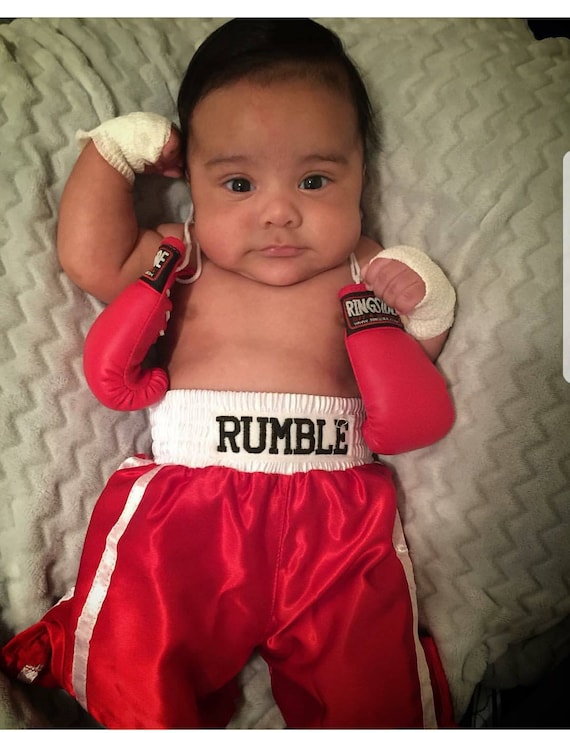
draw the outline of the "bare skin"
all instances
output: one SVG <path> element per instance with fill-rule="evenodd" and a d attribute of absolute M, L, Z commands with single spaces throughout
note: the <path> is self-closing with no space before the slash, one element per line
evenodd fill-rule
<path fill-rule="evenodd" d="M 358 391 L 344 346 L 344 326 L 336 292 L 350 281 L 349 266 L 345 264 L 303 282 L 282 288 L 261 284 L 226 271 L 219 271 L 210 263 L 206 263 L 202 277 L 193 286 L 177 291 L 174 312 L 181 314 L 168 329 L 167 345 L 165 350 L 172 387 L 190 386 L 199 388 L 239 390 L 288 392 L 343 396 L 358 396 Z"/>
<path fill-rule="evenodd" d="M 349 255 L 354 250 L 369 287 L 404 314 L 411 313 L 425 292 L 423 282 L 407 266 L 384 260 L 365 266 L 381 247 L 360 233 L 360 209 L 363 162 L 354 116 L 344 97 L 328 89 L 316 94 L 312 85 L 296 80 L 283 82 L 277 90 L 242 81 L 206 96 L 194 111 L 188 167 L 197 220 L 193 232 L 203 251 L 203 273 L 194 285 L 177 285 L 173 293 L 173 312 L 165 338 L 160 340 L 160 352 L 173 388 L 300 393 L 351 397 L 359 395 L 344 345 L 344 328 L 337 292 L 351 281 Z M 130 184 L 103 160 L 91 142 L 78 158 L 63 195 L 58 234 L 58 251 L 62 266 L 76 284 L 107 303 L 151 266 L 163 235 L 183 236 L 182 224 L 166 224 L 152 231 L 137 228 Z M 177 177 L 181 175 L 178 133 L 174 128 L 160 161 L 145 172 Z M 432 359 L 438 358 L 447 333 L 421 344 Z"/>

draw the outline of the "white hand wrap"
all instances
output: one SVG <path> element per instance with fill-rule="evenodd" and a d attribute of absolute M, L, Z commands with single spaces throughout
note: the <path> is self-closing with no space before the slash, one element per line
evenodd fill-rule
<path fill-rule="evenodd" d="M 108 120 L 89 132 L 78 130 L 76 137 L 81 149 L 92 139 L 100 155 L 132 184 L 136 173 L 142 173 L 146 164 L 153 164 L 158 160 L 163 149 L 170 136 L 172 123 L 166 118 L 154 113 L 135 112 Z"/>
<path fill-rule="evenodd" d="M 370 262 L 380 258 L 394 259 L 408 266 L 418 274 L 425 284 L 426 292 L 424 297 L 410 314 L 402 318 L 406 331 L 419 340 L 426 340 L 439 335 L 451 327 L 454 319 L 454 311 L 456 299 L 455 291 L 440 267 L 433 262 L 427 254 L 420 250 L 409 246 L 397 245 L 384 250 L 374 257 Z"/>

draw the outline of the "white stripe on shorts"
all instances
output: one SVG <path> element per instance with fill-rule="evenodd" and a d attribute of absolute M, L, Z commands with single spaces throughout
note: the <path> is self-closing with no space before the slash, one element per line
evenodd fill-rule
<path fill-rule="evenodd" d="M 419 638 L 418 612 L 415 581 L 413 569 L 399 513 L 397 511 L 393 534 L 393 543 L 396 554 L 402 565 L 408 585 L 411 605 L 412 603 L 414 643 L 416 651 L 417 668 L 424 720 L 424 728 L 431 729 L 438 727 L 430 673 L 423 647 Z"/>
<path fill-rule="evenodd" d="M 74 651 L 72 667 L 72 684 L 78 702 L 87 710 L 87 678 L 90 644 L 98 617 L 107 595 L 117 560 L 117 546 L 142 500 L 147 487 L 151 480 L 164 466 L 153 466 L 133 483 L 122 511 L 117 521 L 108 534 L 105 546 L 91 586 L 76 626 Z M 121 464 L 120 469 L 137 466 L 152 465 L 152 460 L 131 457 Z"/>

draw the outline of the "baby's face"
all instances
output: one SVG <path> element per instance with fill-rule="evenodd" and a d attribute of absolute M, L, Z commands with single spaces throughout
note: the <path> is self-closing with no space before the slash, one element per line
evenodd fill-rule
<path fill-rule="evenodd" d="M 319 83 L 289 78 L 263 86 L 252 81 L 242 80 L 209 93 L 195 108 L 191 122 L 188 159 L 191 190 L 195 208 L 195 236 L 207 258 L 218 266 L 263 283 L 280 286 L 301 282 L 343 263 L 354 249 L 361 233 L 360 203 L 363 180 L 363 152 L 354 108 L 346 96 Z"/>

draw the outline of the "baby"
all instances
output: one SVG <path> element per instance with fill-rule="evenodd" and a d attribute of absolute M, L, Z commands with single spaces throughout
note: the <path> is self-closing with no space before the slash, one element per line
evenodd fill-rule
<path fill-rule="evenodd" d="M 116 410 L 149 407 L 154 453 L 127 459 L 105 486 L 90 521 L 75 589 L 34 626 L 18 635 L 1 651 L 2 668 L 24 680 L 65 687 L 104 726 L 122 728 L 224 727 L 233 715 L 238 694 L 235 678 L 256 648 L 270 665 L 273 694 L 289 727 L 419 727 L 451 724 L 446 684 L 433 644 L 419 637 L 412 571 L 398 517 L 391 471 L 376 456 L 423 447 L 441 438 L 450 429 L 454 413 L 442 379 L 434 364 L 453 320 L 454 292 L 440 269 L 423 253 L 408 247 L 383 248 L 362 233 L 361 199 L 377 137 L 366 87 L 335 34 L 310 20 L 248 19 L 226 22 L 203 43 L 190 62 L 178 98 L 180 130 L 158 115 L 137 113 L 112 120 L 81 136 L 84 145 L 62 197 L 57 248 L 64 271 L 82 288 L 108 303 L 85 343 L 85 374 L 97 397 Z M 135 172 L 187 178 L 193 210 L 186 224 L 165 224 L 152 231 L 138 228 L 131 195 Z M 160 368 L 151 370 L 142 362 L 157 339 Z"/>

